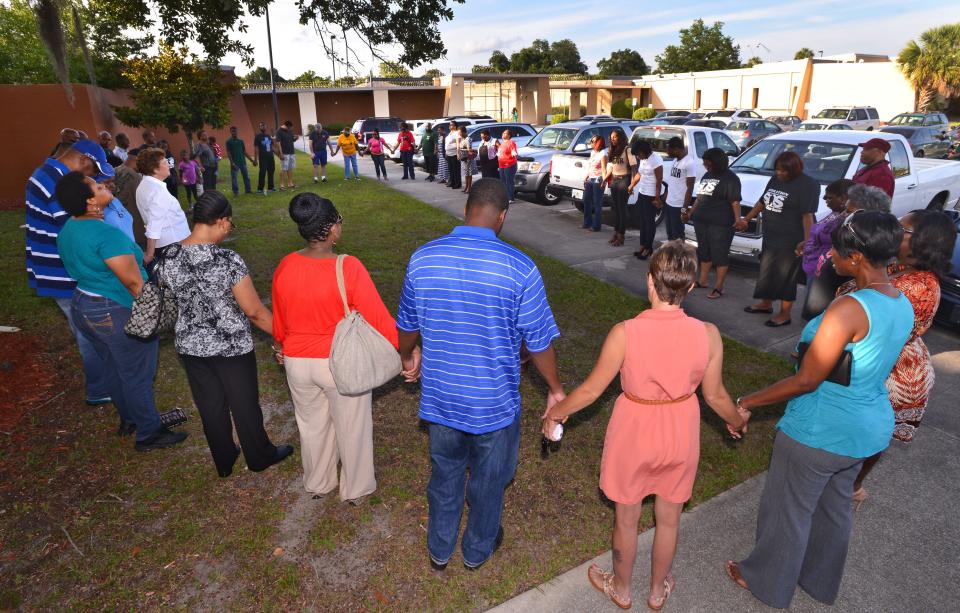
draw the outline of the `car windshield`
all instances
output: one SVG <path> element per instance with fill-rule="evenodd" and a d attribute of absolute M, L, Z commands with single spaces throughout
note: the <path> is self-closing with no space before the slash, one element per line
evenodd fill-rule
<path fill-rule="evenodd" d="M 814 117 L 816 118 L 837 119 L 841 120 L 845 120 L 849 114 L 849 110 L 845 109 L 824 109 Z"/>
<path fill-rule="evenodd" d="M 577 129 L 552 127 L 547 127 L 527 144 L 531 147 L 561 150 L 569 148 L 578 131 Z"/>
<path fill-rule="evenodd" d="M 361 130 L 363 124 L 363 120 L 358 120 L 353 124 L 351 132 L 355 133 L 359 133 Z"/>
<path fill-rule="evenodd" d="M 727 127 L 727 131 L 743 131 L 748 130 L 750 126 L 748 122 L 738 121 L 740 122 L 731 122 Z"/>
<path fill-rule="evenodd" d="M 895 117 L 890 121 L 890 125 L 913 126 L 922 126 L 924 121 L 925 116 L 920 114 L 902 114 Z"/>
<path fill-rule="evenodd" d="M 707 117 L 732 117 L 735 111 L 716 111 L 718 112 L 707 113 Z"/>
<path fill-rule="evenodd" d="M 630 141 L 631 145 L 642 140 L 648 142 L 656 153 L 667 159 L 667 144 L 670 139 L 674 137 L 678 137 L 682 139 L 686 145 L 685 131 L 678 128 L 662 128 L 642 127 L 635 130 L 632 135 Z"/>
<path fill-rule="evenodd" d="M 827 184 L 844 176 L 857 149 L 856 145 L 821 142 L 778 140 L 762 140 L 741 156 L 729 168 L 736 172 L 773 176 L 775 159 L 784 152 L 793 152 L 799 155 L 803 163 L 804 173 L 823 184 Z"/>
<path fill-rule="evenodd" d="M 797 129 L 803 131 L 810 130 L 818 130 L 823 129 L 823 124 L 807 123 L 802 123 Z"/>
<path fill-rule="evenodd" d="M 886 127 L 880 130 L 884 132 L 898 134 L 903 136 L 909 140 L 912 137 L 919 131 L 917 129 L 909 127 Z"/>

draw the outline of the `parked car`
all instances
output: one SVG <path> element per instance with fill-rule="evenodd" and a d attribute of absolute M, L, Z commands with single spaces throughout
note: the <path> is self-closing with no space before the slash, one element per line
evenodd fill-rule
<path fill-rule="evenodd" d="M 620 127 L 628 134 L 640 123 L 634 120 L 599 120 L 595 121 L 572 121 L 545 127 L 524 147 L 518 148 L 518 165 L 515 183 L 517 195 L 534 196 L 537 201 L 543 204 L 552 205 L 560 201 L 560 196 L 548 190 L 551 162 L 555 155 L 565 153 L 589 152 L 590 140 L 595 134 L 600 134 L 607 141 L 614 128 Z"/>
<path fill-rule="evenodd" d="M 374 130 L 378 130 L 383 139 L 391 143 L 395 142 L 398 136 L 403 119 L 396 117 L 367 117 L 356 120 L 352 127 L 352 131 L 356 137 L 359 143 L 359 150 L 364 153 L 367 149 L 367 140 L 372 134 Z"/>
<path fill-rule="evenodd" d="M 728 125 L 724 121 L 713 119 L 692 119 L 681 125 L 693 127 L 703 127 L 723 130 Z"/>
<path fill-rule="evenodd" d="M 688 120 L 702 119 L 705 118 L 706 113 L 698 112 L 692 112 L 686 116 Z"/>
<path fill-rule="evenodd" d="M 725 129 L 741 150 L 745 150 L 757 142 L 771 135 L 784 132 L 779 126 L 769 121 L 760 119 L 762 120 L 743 120 L 730 122 Z"/>
<path fill-rule="evenodd" d="M 851 107 L 831 107 L 822 110 L 812 118 L 817 123 L 827 126 L 838 124 L 844 124 L 855 130 L 873 131 L 880 128 L 879 116 L 876 108 L 869 106 L 855 106 Z"/>
<path fill-rule="evenodd" d="M 831 125 L 815 122 L 817 121 L 807 121 L 809 122 L 804 122 L 799 126 L 797 130 L 800 131 L 835 130 L 854 130 L 849 125 L 840 123 Z"/>
<path fill-rule="evenodd" d="M 713 119 L 723 121 L 728 124 L 733 121 L 755 119 L 762 119 L 762 117 L 752 109 L 726 109 L 707 113 L 705 117 L 708 119 Z"/>
<path fill-rule="evenodd" d="M 491 123 L 475 124 L 468 126 L 467 131 L 472 143 L 476 144 L 481 140 L 480 133 L 481 129 L 489 129 L 492 141 L 500 138 L 504 129 L 511 129 L 512 139 L 516 144 L 518 148 L 525 146 L 536 135 L 537 131 L 535 127 L 529 124 L 512 122 L 495 122 Z M 414 164 L 421 166 L 424 164 L 423 153 L 418 151 L 414 157 Z M 422 131 L 417 139 L 418 146 L 423 133 Z"/>
<path fill-rule="evenodd" d="M 898 134 L 904 137 L 909 143 L 915 157 L 921 158 L 925 157 L 934 158 L 946 158 L 950 149 L 951 144 L 949 140 L 934 127 L 885 126 L 879 131 L 884 132 Z"/>
<path fill-rule="evenodd" d="M 792 131 L 798 129 L 802 122 L 800 118 L 794 115 L 789 115 L 785 116 L 768 116 L 766 119 L 780 127 L 784 131 Z"/>
<path fill-rule="evenodd" d="M 821 191 L 832 181 L 842 178 L 851 178 L 861 165 L 859 145 L 869 138 L 861 131 L 822 130 L 818 131 L 801 131 L 775 134 L 756 144 L 736 159 L 729 168 L 741 178 L 742 210 L 745 215 L 759 199 L 767 183 L 774 173 L 773 167 L 776 159 L 782 152 L 791 151 L 799 154 L 804 163 L 804 173 L 821 183 Z M 891 211 L 899 217 L 914 209 L 925 208 L 935 210 L 960 209 L 960 165 L 944 160 L 918 159 L 914 157 L 907 141 L 899 134 L 881 132 L 876 135 L 889 141 L 892 147 L 886 156 L 895 177 L 895 189 Z M 763 232 L 762 216 L 751 221 L 747 231 L 735 233 L 730 253 L 751 257 L 759 256 Z M 695 243 L 695 236 L 691 225 L 686 226 L 686 240 Z M 818 217 L 829 212 L 821 198 Z"/>
<path fill-rule="evenodd" d="M 951 272 L 940 280 L 941 296 L 940 305 L 936 315 L 936 320 L 953 327 L 960 327 L 960 240 L 955 244 Z M 951 216 L 960 232 L 960 211 L 944 211 Z"/>
<path fill-rule="evenodd" d="M 685 116 L 669 116 L 667 117 L 654 118 L 645 121 L 644 125 L 656 126 L 657 125 L 684 125 L 690 120 Z"/>
<path fill-rule="evenodd" d="M 414 134 L 416 146 L 419 146 L 420 139 L 425 131 L 425 126 L 429 123 L 433 124 L 434 120 L 430 119 L 418 119 L 416 120 L 405 120 L 405 123 L 409 125 L 411 130 Z M 381 136 L 387 140 L 391 146 L 396 147 L 394 151 L 387 151 L 387 157 L 396 163 L 401 163 L 401 157 L 399 147 L 397 147 L 397 137 L 386 138 L 381 131 Z"/>
<path fill-rule="evenodd" d="M 690 111 L 678 110 L 667 110 L 657 113 L 654 117 L 654 119 L 670 118 L 675 117 L 688 117 L 691 113 Z"/>
<path fill-rule="evenodd" d="M 928 113 L 903 113 L 896 116 L 889 121 L 886 125 L 893 126 L 927 127 L 936 129 L 939 133 L 943 134 L 947 133 L 950 128 L 949 120 L 944 113 L 936 112 Z"/>
<path fill-rule="evenodd" d="M 641 140 L 649 142 L 654 151 L 664 159 L 664 174 L 669 173 L 674 161 L 666 152 L 668 141 L 674 137 L 682 138 L 689 153 L 701 159 L 705 151 L 712 147 L 721 148 L 731 156 L 739 154 L 739 148 L 724 130 L 685 125 L 670 126 L 638 126 L 630 136 L 630 145 Z M 582 210 L 583 186 L 587 169 L 584 161 L 589 155 L 589 149 L 568 154 L 555 155 L 553 159 L 550 180 L 550 191 L 558 196 L 572 200 L 577 208 Z M 628 199 L 628 204 L 635 204 L 639 193 L 638 185 Z M 610 204 L 610 191 L 605 189 L 605 203 Z M 662 216 L 659 212 L 656 219 L 658 224 Z M 704 172 L 701 164 L 700 172 Z"/>
<path fill-rule="evenodd" d="M 575 121 L 573 122 L 582 121 L 610 120 L 616 120 L 613 116 L 606 114 L 593 114 L 591 115 L 585 115 L 578 118 L 573 119 L 569 119 L 566 121 Z"/>

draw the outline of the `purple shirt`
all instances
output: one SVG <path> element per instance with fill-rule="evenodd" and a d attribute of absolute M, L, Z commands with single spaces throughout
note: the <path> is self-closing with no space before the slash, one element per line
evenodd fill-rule
<path fill-rule="evenodd" d="M 183 161 L 179 162 L 178 166 L 181 174 L 181 178 L 184 185 L 193 185 L 197 183 L 196 163 L 192 160 L 188 161 Z"/>
<path fill-rule="evenodd" d="M 832 246 L 831 234 L 836 227 L 845 217 L 841 214 L 832 212 L 821 220 L 813 224 L 811 228 L 809 238 L 804 247 L 802 266 L 806 276 L 812 276 L 817 274 L 820 259 L 828 253 Z"/>

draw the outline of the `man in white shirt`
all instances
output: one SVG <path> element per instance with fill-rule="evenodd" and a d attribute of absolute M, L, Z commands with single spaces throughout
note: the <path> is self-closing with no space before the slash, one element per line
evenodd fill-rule
<path fill-rule="evenodd" d="M 124 162 L 126 162 L 128 155 L 128 151 L 130 143 L 128 136 L 123 132 L 117 134 L 115 138 L 116 146 L 113 150 L 114 155 L 120 158 Z"/>
<path fill-rule="evenodd" d="M 457 142 L 459 138 L 459 131 L 457 121 L 451 121 L 448 135 L 444 140 L 444 153 L 447 160 L 449 175 L 447 186 L 454 189 L 462 189 L 462 176 L 461 165 L 457 157 Z"/>
<path fill-rule="evenodd" d="M 681 138 L 673 137 L 667 143 L 667 155 L 675 160 L 669 173 L 665 173 L 664 181 L 667 185 L 666 206 L 664 210 L 667 235 L 668 240 L 682 239 L 684 235 L 684 225 L 681 219 L 681 211 L 690 207 L 692 202 L 696 181 L 703 171 L 699 161 L 695 156 L 689 155 Z"/>

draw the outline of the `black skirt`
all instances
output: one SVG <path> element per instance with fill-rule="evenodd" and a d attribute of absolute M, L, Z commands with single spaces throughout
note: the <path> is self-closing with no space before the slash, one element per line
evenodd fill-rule
<path fill-rule="evenodd" d="M 797 288 L 802 270 L 802 260 L 796 254 L 795 248 L 763 248 L 760 259 L 760 268 L 754 294 L 754 299 L 767 300 L 774 300 L 795 301 L 797 296 Z"/>

